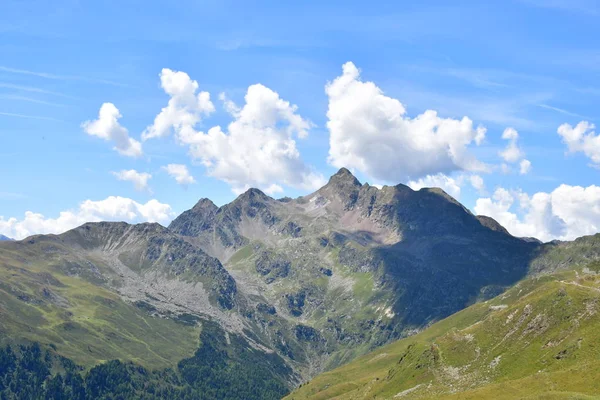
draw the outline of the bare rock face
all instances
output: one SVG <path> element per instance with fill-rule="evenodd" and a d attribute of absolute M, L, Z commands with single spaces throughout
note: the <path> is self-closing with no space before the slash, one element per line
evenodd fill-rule
<path fill-rule="evenodd" d="M 245 293 L 246 303 L 259 312 L 252 317 L 262 326 L 262 333 L 270 338 L 273 348 L 290 361 L 302 364 L 299 368 L 305 376 L 345 361 L 338 354 L 350 355 L 357 344 L 377 346 L 408 334 L 463 308 L 475 299 L 483 299 L 522 278 L 539 244 L 513 237 L 496 222 L 486 217 L 477 217 L 441 189 L 435 188 L 415 191 L 405 185 L 387 186 L 381 189 L 359 182 L 348 169 L 342 168 L 322 188 L 311 194 L 295 199 L 273 199 L 256 189 L 250 189 L 231 203 L 218 208 L 206 200 L 201 200 L 197 205 L 174 220 L 169 229 L 218 259 L 234 278 L 240 293 Z"/>
<path fill-rule="evenodd" d="M 218 207 L 209 199 L 201 199 L 195 206 L 178 217 L 166 228 L 158 224 L 89 223 L 61 235 L 44 235 L 0 245 L 0 254 L 20 254 L 24 262 L 47 267 L 105 288 L 157 318 L 171 318 L 191 324 L 217 324 L 220 330 L 246 341 L 254 350 L 281 358 L 293 372 L 288 378 L 291 383 L 314 376 L 324 370 L 341 364 L 371 349 L 414 332 L 512 284 L 524 276 L 541 244 L 512 237 L 497 222 L 485 217 L 477 217 L 440 189 L 413 190 L 405 185 L 386 186 L 381 189 L 360 182 L 346 169 L 341 169 L 319 190 L 306 196 L 276 200 L 256 189 L 250 189 L 228 204 Z M 49 289 L 40 292 L 39 301 L 60 305 L 70 302 Z"/>

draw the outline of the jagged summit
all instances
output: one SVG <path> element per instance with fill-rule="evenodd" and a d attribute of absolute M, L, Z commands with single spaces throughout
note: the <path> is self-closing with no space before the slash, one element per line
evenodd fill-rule
<path fill-rule="evenodd" d="M 110 236 L 119 236 L 127 233 L 139 235 L 160 234 L 170 234 L 169 230 L 160 224 L 155 222 L 145 222 L 136 224 L 132 224 L 121 221 L 103 221 L 99 222 L 88 222 L 81 225 L 58 236 L 64 239 L 69 237 L 74 234 Z"/>
<path fill-rule="evenodd" d="M 257 188 L 250 188 L 236 198 L 233 202 L 254 201 L 265 201 L 272 200 L 272 198 L 264 193 L 264 192 Z"/>
<path fill-rule="evenodd" d="M 346 168 L 342 167 L 335 174 L 331 176 L 327 185 L 326 186 L 332 185 L 337 185 L 344 184 L 342 185 L 362 186 L 361 182 Z"/>
<path fill-rule="evenodd" d="M 304 197 L 275 200 L 257 188 L 249 189 L 227 204 L 218 207 L 208 198 L 199 199 L 194 207 L 182 213 L 166 228 L 158 224 L 129 224 L 122 222 L 91 222 L 61 235 L 49 235 L 28 241 L 0 244 L 0 248 L 23 248 L 71 276 L 80 276 L 119 294 L 138 307 L 171 319 L 184 314 L 190 323 L 212 317 L 226 332 L 244 334 L 256 347 L 277 355 L 299 376 L 309 380 L 315 373 L 331 368 L 370 349 L 410 333 L 471 304 L 474 300 L 487 298 L 524 277 L 540 244 L 513 237 L 487 218 L 478 218 L 440 189 L 414 190 L 402 184 L 380 188 L 361 183 L 347 168 L 340 168 L 321 189 Z M 0 252 L 0 264 L 13 252 Z"/>
<path fill-rule="evenodd" d="M 352 207 L 359 195 L 360 190 L 364 187 L 359 180 L 346 168 L 341 168 L 338 172 L 331 177 L 326 185 L 319 189 L 316 193 L 330 200 L 336 200 L 341 202 L 346 209 Z"/>
<path fill-rule="evenodd" d="M 209 211 L 214 210 L 215 212 L 218 208 L 219 207 L 215 205 L 213 201 L 207 198 L 201 198 L 195 205 L 193 208 L 194 211 L 208 210 Z"/>

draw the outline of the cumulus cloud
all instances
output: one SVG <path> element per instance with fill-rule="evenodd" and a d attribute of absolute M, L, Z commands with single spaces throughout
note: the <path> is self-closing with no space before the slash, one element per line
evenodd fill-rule
<path fill-rule="evenodd" d="M 501 165 L 501 172 L 508 175 L 512 170 L 508 164 L 513 164 L 519 162 L 519 173 L 523 175 L 528 173 L 531 168 L 531 161 L 524 159 L 526 153 L 518 146 L 519 133 L 513 128 L 510 127 L 505 129 L 502 135 L 502 139 L 509 141 L 509 142 L 505 149 L 499 152 L 500 157 L 506 162 Z"/>
<path fill-rule="evenodd" d="M 486 190 L 484 181 L 482 177 L 478 175 L 472 175 L 469 177 L 469 181 L 472 187 L 476 190 L 481 194 L 485 193 Z"/>
<path fill-rule="evenodd" d="M 399 100 L 386 96 L 381 89 L 372 82 L 365 82 L 360 79 L 360 71 L 353 63 L 347 62 L 343 67 L 343 74 L 326 85 L 326 93 L 329 99 L 327 127 L 330 133 L 330 141 L 329 162 L 336 167 L 356 168 L 372 178 L 394 182 L 420 178 L 426 176 L 458 170 L 477 171 L 486 171 L 490 168 L 478 159 L 468 150 L 471 144 L 479 145 L 485 137 L 486 129 L 482 127 L 474 127 L 473 121 L 466 117 L 460 119 L 440 118 L 434 110 L 428 110 L 414 118 L 407 117 L 405 107 Z"/>
<path fill-rule="evenodd" d="M 544 241 L 555 239 L 571 240 L 580 236 L 594 234 L 600 231 L 600 187 L 594 185 L 586 187 L 565 185 L 564 183 L 550 193 L 542 192 L 535 193 L 531 196 L 521 191 L 510 191 L 503 188 L 498 188 L 491 198 L 482 198 L 478 199 L 474 208 L 476 213 L 486 215 L 495 219 L 509 230 L 513 235 L 518 236 L 536 237 Z"/>
<path fill-rule="evenodd" d="M 280 186 L 276 184 L 273 184 L 266 188 L 265 189 L 265 193 L 266 193 L 271 196 L 275 195 L 279 193 L 283 193 L 284 191 L 284 189 Z"/>
<path fill-rule="evenodd" d="M 520 174 L 523 175 L 529 173 L 531 169 L 531 163 L 529 160 L 525 159 L 522 159 L 519 165 L 520 169 Z"/>
<path fill-rule="evenodd" d="M 517 131 L 513 128 L 506 128 L 502 135 L 502 139 L 508 140 L 510 142 L 504 150 L 500 152 L 500 156 L 505 160 L 503 161 L 510 163 L 514 163 L 518 161 L 523 158 L 524 154 L 522 150 L 518 147 L 517 142 L 519 136 Z"/>
<path fill-rule="evenodd" d="M 163 168 L 169 175 L 175 179 L 178 184 L 186 186 L 187 185 L 192 184 L 196 182 L 195 178 L 191 175 L 186 165 L 180 164 L 169 164 Z"/>
<path fill-rule="evenodd" d="M 61 212 L 57 218 L 48 218 L 39 213 L 27 211 L 22 219 L 0 217 L 0 234 L 19 239 L 35 234 L 61 233 L 87 222 L 110 221 L 124 221 L 132 223 L 143 222 L 158 222 L 166 224 L 174 217 L 171 207 L 154 199 L 142 204 L 131 199 L 115 196 L 111 196 L 103 200 L 97 201 L 87 200 L 81 203 L 77 209 Z"/>
<path fill-rule="evenodd" d="M 234 192 L 238 193 L 249 187 L 255 186 L 272 193 L 283 192 L 282 184 L 299 188 L 314 189 L 325 183 L 323 176 L 304 163 L 296 146 L 296 138 L 306 138 L 312 124 L 297 113 L 297 107 L 280 98 L 276 92 L 260 84 L 256 84 L 249 87 L 245 96 L 245 103 L 243 107 L 239 107 L 222 92 L 219 96 L 225 110 L 229 113 L 233 120 L 224 131 L 220 126 L 214 126 L 205 133 L 196 129 L 203 116 L 214 112 L 214 107 L 207 92 L 198 92 L 198 83 L 190 78 L 185 72 L 175 72 L 164 68 L 161 74 L 161 85 L 170 98 L 168 105 L 156 117 L 154 123 L 145 130 L 142 136 L 144 140 L 156 137 L 167 136 L 172 130 L 180 144 L 189 146 L 189 153 L 192 158 L 201 162 L 207 168 L 207 174 L 230 184 Z"/>
<path fill-rule="evenodd" d="M 232 101 L 227 97 L 225 93 L 220 93 L 219 98 L 222 102 L 225 109 L 228 113 L 235 117 L 239 116 L 239 115 L 241 111 L 239 107 Z"/>
<path fill-rule="evenodd" d="M 140 142 L 130 137 L 127 129 L 120 125 L 118 121 L 122 116 L 116 106 L 111 103 L 103 103 L 99 111 L 98 119 L 84 122 L 81 126 L 86 133 L 90 135 L 95 136 L 114 143 L 114 150 L 125 156 L 134 157 L 139 157 L 143 154 L 142 147 Z"/>
<path fill-rule="evenodd" d="M 297 114 L 297 107 L 280 98 L 276 92 L 260 84 L 256 84 L 249 87 L 245 96 L 245 106 L 239 107 L 227 99 L 225 107 L 234 119 L 224 132 L 219 125 L 209 129 L 207 133 L 195 132 L 186 136 L 186 141 L 190 148 L 190 155 L 205 166 L 209 175 L 225 181 L 231 185 L 234 192 L 238 193 L 247 187 L 254 186 L 265 190 L 281 188 L 281 184 L 307 189 L 314 189 L 326 183 L 323 176 L 304 163 L 296 146 L 296 138 L 305 138 L 312 124 Z"/>
<path fill-rule="evenodd" d="M 570 153 L 581 152 L 591 159 L 594 164 L 600 165 L 600 136 L 595 134 L 595 125 L 587 121 L 581 121 L 574 127 L 567 123 L 560 125 L 557 131 L 566 145 Z"/>
<path fill-rule="evenodd" d="M 139 191 L 148 190 L 148 180 L 152 178 L 152 175 L 148 173 L 141 173 L 133 169 L 129 170 L 123 170 L 116 172 L 111 173 L 119 180 L 124 181 L 128 181 L 134 184 L 135 189 Z"/>
<path fill-rule="evenodd" d="M 428 175 L 415 181 L 410 181 L 406 184 L 414 190 L 418 190 L 425 187 L 438 187 L 442 189 L 456 199 L 460 199 L 462 179 L 461 178 L 455 179 L 440 173 L 435 175 Z"/>
<path fill-rule="evenodd" d="M 191 132 L 193 133 L 193 128 L 201 119 L 205 115 L 210 115 L 215 109 L 208 92 L 202 91 L 198 92 L 199 85 L 197 81 L 191 79 L 187 73 L 164 68 L 160 74 L 161 86 L 166 93 L 170 96 L 168 103 L 155 118 L 153 124 L 147 127 L 142 134 L 142 140 L 167 136 L 173 131 L 177 134 L 177 139 L 185 143 L 187 135 Z"/>

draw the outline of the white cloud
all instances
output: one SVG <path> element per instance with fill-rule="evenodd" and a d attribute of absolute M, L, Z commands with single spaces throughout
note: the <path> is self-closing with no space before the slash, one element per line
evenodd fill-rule
<path fill-rule="evenodd" d="M 520 162 L 519 167 L 520 165 L 520 174 L 523 175 L 529 173 L 531 169 L 531 163 L 529 160 L 525 159 L 524 159 Z"/>
<path fill-rule="evenodd" d="M 105 140 L 114 142 L 114 150 L 125 156 L 134 157 L 138 157 L 142 155 L 142 147 L 140 142 L 134 139 L 129 137 L 128 130 L 120 125 L 118 121 L 122 116 L 113 103 L 103 103 L 99 111 L 98 119 L 84 122 L 81 126 L 86 133 L 90 135 L 99 137 Z"/>
<path fill-rule="evenodd" d="M 519 162 L 519 173 L 522 175 L 528 174 L 531 169 L 531 162 L 523 157 L 525 157 L 525 153 L 518 145 L 519 133 L 513 128 L 510 127 L 505 129 L 502 135 L 502 139 L 510 141 L 509 142 L 505 149 L 499 152 L 500 157 L 505 161 L 500 166 L 502 174 L 507 174 L 512 173 L 512 167 L 508 164 L 513 164 Z"/>
<path fill-rule="evenodd" d="M 142 191 L 148 189 L 148 180 L 152 178 L 152 175 L 148 173 L 141 173 L 135 170 L 131 169 L 132 170 L 122 170 L 118 172 L 111 172 L 118 180 L 124 181 L 128 181 L 133 183 L 136 190 Z"/>
<path fill-rule="evenodd" d="M 238 117 L 241 111 L 241 109 L 232 101 L 227 97 L 225 93 L 220 93 L 219 98 L 223 103 L 223 105 L 226 111 L 231 115 L 235 117 Z"/>
<path fill-rule="evenodd" d="M 594 164 L 600 165 L 600 135 L 595 135 L 595 125 L 586 121 L 581 121 L 574 127 L 566 123 L 561 125 L 557 130 L 558 134 L 562 137 L 563 141 L 568 147 L 568 151 L 572 153 L 581 152 L 591 159 Z"/>
<path fill-rule="evenodd" d="M 184 72 L 175 72 L 164 68 L 161 74 L 161 86 L 171 97 L 168 104 L 155 119 L 154 124 L 148 127 L 142 135 L 143 139 L 166 136 L 173 130 L 179 143 L 190 147 L 190 155 L 193 159 L 198 160 L 207 168 L 207 174 L 231 184 L 233 192 L 238 193 L 252 186 L 274 193 L 282 191 L 282 184 L 301 188 L 314 189 L 325 183 L 323 176 L 304 163 L 296 146 L 295 138 L 306 138 L 312 124 L 297 113 L 297 107 L 280 98 L 276 92 L 260 84 L 250 86 L 245 96 L 245 106 L 239 107 L 222 92 L 219 96 L 225 109 L 233 119 L 224 132 L 220 126 L 215 126 L 205 133 L 196 130 L 202 116 L 214 112 L 214 106 L 210 101 L 210 95 L 206 92 L 197 93 L 198 83 L 194 81 Z"/>
<path fill-rule="evenodd" d="M 438 187 L 442 189 L 456 199 L 460 199 L 462 179 L 455 179 L 440 173 L 435 175 L 428 175 L 415 181 L 410 181 L 406 184 L 414 190 L 418 190 L 422 188 L 429 187 Z"/>
<path fill-rule="evenodd" d="M 517 140 L 519 136 L 518 132 L 513 128 L 509 127 L 504 130 L 502 135 L 502 139 L 507 140 Z"/>
<path fill-rule="evenodd" d="M 208 115 L 215 111 L 214 106 L 210 99 L 210 93 L 203 91 L 197 93 L 199 86 L 197 81 L 191 79 L 187 73 L 163 68 L 160 75 L 162 89 L 170 96 L 168 103 L 155 118 L 153 124 L 147 127 L 142 134 L 142 140 L 153 138 L 168 136 L 173 129 L 181 142 L 186 143 L 186 136 L 201 119 L 202 115 Z"/>
<path fill-rule="evenodd" d="M 177 183 L 181 185 L 185 185 L 192 184 L 196 182 L 194 178 L 190 173 L 186 165 L 180 164 L 169 164 L 166 166 L 162 167 L 169 175 L 175 179 Z"/>
<path fill-rule="evenodd" d="M 540 192 L 530 196 L 520 191 L 511 192 L 502 188 L 497 189 L 492 198 L 482 198 L 478 199 L 474 208 L 476 213 L 486 215 L 494 218 L 516 236 L 536 237 L 545 241 L 554 239 L 571 240 L 583 235 L 591 235 L 600 231 L 600 187 L 594 185 L 586 187 L 566 185 L 564 183 L 550 193 Z M 518 207 L 514 204 L 518 201 Z"/>
<path fill-rule="evenodd" d="M 171 207 L 154 199 L 142 204 L 131 199 L 115 196 L 111 196 L 103 200 L 97 201 L 87 200 L 81 203 L 77 209 L 61 212 L 57 218 L 48 218 L 41 214 L 30 211 L 26 212 L 23 219 L 0 217 L 0 233 L 16 239 L 21 239 L 34 234 L 61 233 L 87 222 L 110 221 L 124 221 L 132 223 L 143 222 L 158 222 L 166 224 L 174 217 Z"/>
<path fill-rule="evenodd" d="M 273 184 L 271 185 L 265 189 L 265 193 L 266 193 L 271 196 L 272 196 L 278 193 L 283 193 L 284 189 L 280 186 L 276 184 Z"/>
<path fill-rule="evenodd" d="M 472 187 L 480 193 L 480 194 L 485 193 L 486 190 L 484 181 L 482 177 L 478 175 L 471 175 L 469 178 Z"/>
<path fill-rule="evenodd" d="M 360 81 L 360 72 L 352 62 L 344 63 L 342 75 L 326 85 L 326 92 L 329 98 L 329 106 L 327 114 L 330 137 L 329 163 L 337 167 L 356 168 L 371 177 L 382 180 L 395 182 L 459 170 L 476 171 L 487 171 L 489 167 L 474 157 L 467 148 L 472 144 L 480 144 L 485 137 L 486 129 L 482 127 L 475 128 L 472 121 L 467 116 L 460 120 L 440 118 L 435 111 L 429 110 L 414 118 L 407 117 L 405 107 L 397 99 L 385 96 L 381 89 L 372 82 Z"/>
<path fill-rule="evenodd" d="M 506 128 L 502 135 L 502 139 L 510 141 L 506 148 L 499 153 L 505 162 L 510 163 L 516 163 L 524 157 L 524 153 L 517 144 L 517 141 L 519 137 L 518 132 L 513 128 Z"/>
<path fill-rule="evenodd" d="M 238 193 L 248 187 L 253 186 L 268 190 L 281 184 L 308 189 L 316 189 L 325 183 L 324 178 L 303 162 L 296 146 L 296 138 L 305 138 L 312 124 L 296 113 L 297 108 L 279 97 L 278 93 L 260 84 L 256 84 L 249 87 L 245 97 L 245 105 L 241 108 L 226 99 L 225 107 L 234 119 L 224 132 L 219 125 L 212 128 L 206 133 L 196 132 L 186 134 L 186 141 L 190 146 L 190 154 L 207 168 L 208 174 L 230 184 L 234 192 Z"/>

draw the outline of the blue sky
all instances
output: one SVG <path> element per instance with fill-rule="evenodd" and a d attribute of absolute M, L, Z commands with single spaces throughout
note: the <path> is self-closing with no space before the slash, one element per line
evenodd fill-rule
<path fill-rule="evenodd" d="M 275 197 L 305 195 L 346 162 L 359 179 L 377 184 L 409 183 L 415 187 L 438 183 L 475 212 L 492 215 L 518 236 L 536 236 L 546 240 L 592 234 L 600 229 L 600 198 L 597 187 L 600 144 L 594 142 L 600 96 L 600 40 L 596 29 L 600 8 L 595 1 L 531 0 L 496 2 L 461 1 L 451 6 L 445 1 L 401 2 L 284 2 L 178 1 L 55 1 L 3 0 L 0 21 L 0 233 L 19 238 L 34 233 L 59 232 L 86 219 L 158 220 L 162 223 L 207 196 L 220 205 L 230 201 L 248 185 L 271 189 Z M 190 82 L 197 81 L 200 91 L 209 92 L 214 111 L 196 111 L 198 121 L 190 127 L 203 133 L 219 125 L 224 136 L 254 138 L 250 127 L 270 111 L 255 109 L 250 123 L 228 111 L 218 96 L 222 93 L 243 110 L 250 85 L 261 84 L 256 90 L 259 108 L 267 93 L 291 104 L 271 112 L 292 113 L 308 123 L 306 139 L 300 128 L 289 137 L 279 128 L 292 123 L 286 116 L 272 124 L 286 145 L 293 143 L 298 154 L 272 164 L 277 171 L 238 171 L 230 152 L 245 150 L 236 138 L 226 149 L 207 139 L 183 144 L 175 125 L 166 136 L 142 140 L 142 134 L 171 99 L 161 86 L 162 68 L 186 73 Z M 468 117 L 474 126 L 463 150 L 487 168 L 468 167 L 464 157 L 445 160 L 448 141 L 430 151 L 410 152 L 405 145 L 424 133 L 407 122 L 394 125 L 389 114 L 377 108 L 396 98 L 406 111 L 399 116 L 408 122 L 430 109 L 446 120 Z M 82 123 L 96 120 L 103 103 L 112 103 L 122 117 L 117 121 L 143 148 L 142 154 L 133 158 L 114 150 L 115 142 L 87 132 Z M 361 71 L 353 80 L 358 94 L 370 81 L 376 87 L 372 103 L 339 96 L 341 128 L 333 134 L 327 112 L 335 105 L 325 86 L 342 75 L 342 66 L 348 61 Z M 180 185 L 166 169 L 169 164 L 185 165 L 195 182 Z M 507 127 L 519 131 L 513 145 L 520 151 L 508 163 L 500 154 L 512 141 L 501 137 Z M 116 179 L 120 170 L 152 175 L 140 191 L 131 181 Z M 383 161 L 360 147 L 383 143 L 393 156 Z M 556 131 L 564 123 L 573 128 L 583 120 L 589 123 L 578 137 Z M 389 132 L 371 137 L 356 127 L 384 126 Z M 361 103 L 361 114 L 343 115 L 343 104 Z M 348 139 L 356 149 L 343 155 L 333 148 Z M 485 139 L 475 141 L 475 129 L 480 125 L 486 128 Z M 522 175 L 519 171 L 522 160 L 529 160 L 531 169 Z M 227 155 L 201 147 L 213 144 Z M 240 118 L 239 127 L 228 130 L 228 124 Z M 473 175 L 484 182 L 473 186 Z M 379 103 L 376 89 L 386 98 Z"/>

